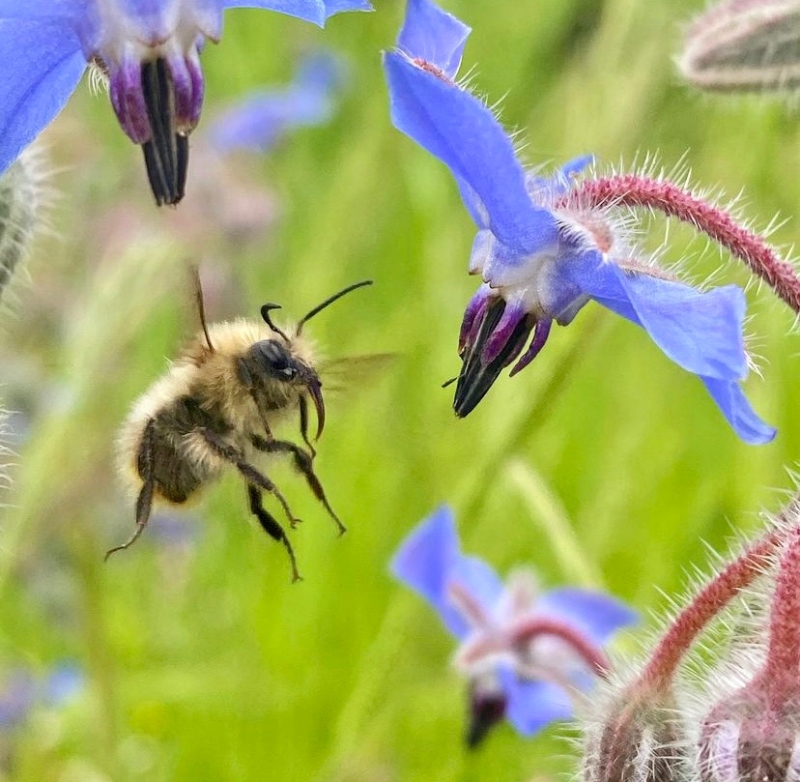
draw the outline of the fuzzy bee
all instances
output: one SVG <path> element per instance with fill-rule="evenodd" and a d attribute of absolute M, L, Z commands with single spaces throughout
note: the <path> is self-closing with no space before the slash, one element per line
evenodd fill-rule
<path fill-rule="evenodd" d="M 132 545 L 146 528 L 155 500 L 178 506 L 188 501 L 198 490 L 230 468 L 237 470 L 245 484 L 250 511 L 269 535 L 284 545 L 290 558 L 293 581 L 300 580 L 293 549 L 283 527 L 263 505 L 262 495 L 265 491 L 277 499 L 293 528 L 299 521 L 274 483 L 253 462 L 258 453 L 287 455 L 343 534 L 345 527 L 331 507 L 312 466 L 316 452 L 309 437 L 309 402 L 316 409 L 316 440 L 321 436 L 325 422 L 325 406 L 312 348 L 302 335 L 303 326 L 314 316 L 347 293 L 372 283 L 364 280 L 339 291 L 308 312 L 289 334 L 275 325 L 270 315 L 280 305 L 266 304 L 260 308 L 263 323 L 246 319 L 207 325 L 199 277 L 195 274 L 195 296 L 202 331 L 189 343 L 163 377 L 156 381 L 134 406 L 118 437 L 119 468 L 137 494 L 135 531 L 128 541 L 107 551 L 106 557 Z M 273 436 L 272 425 L 294 413 L 299 414 L 300 432 L 306 448 Z"/>

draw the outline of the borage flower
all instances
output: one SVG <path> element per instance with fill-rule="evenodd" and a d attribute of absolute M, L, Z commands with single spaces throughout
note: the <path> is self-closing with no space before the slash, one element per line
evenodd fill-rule
<path fill-rule="evenodd" d="M 157 204 L 175 204 L 183 197 L 188 157 L 188 136 L 199 120 L 205 86 L 198 56 L 206 40 L 218 41 L 221 35 L 223 11 L 237 6 L 279 11 L 323 26 L 328 17 L 342 11 L 371 10 L 369 0 L 0 0 L 0 59 L 5 69 L 0 91 L 0 172 L 4 171 L 30 141 L 57 115 L 78 83 L 88 63 L 95 62 L 110 80 L 110 100 L 124 132 L 143 149 L 148 176 Z"/>
<path fill-rule="evenodd" d="M 285 88 L 255 91 L 240 102 L 230 107 L 215 120 L 210 129 L 210 136 L 215 146 L 223 152 L 241 148 L 259 152 L 267 152 L 288 132 L 299 127 L 319 125 L 327 121 L 332 117 L 335 107 L 335 94 L 344 79 L 345 65 L 339 58 L 328 52 L 318 52 L 306 57 L 300 64 L 293 82 Z"/>
<path fill-rule="evenodd" d="M 745 298 L 740 288 L 731 285 L 704 292 L 682 283 L 649 260 L 639 260 L 617 230 L 621 208 L 642 207 L 661 210 L 691 223 L 737 254 L 768 281 L 796 311 L 800 311 L 800 282 L 789 265 L 779 260 L 758 237 L 735 224 L 730 216 L 668 181 L 635 175 L 579 180 L 578 175 L 592 159 L 574 160 L 548 179 L 526 170 L 518 160 L 512 141 L 488 107 L 455 80 L 469 28 L 427 0 L 410 0 L 396 51 L 385 54 L 393 124 L 450 167 L 465 204 L 478 228 L 469 264 L 470 273 L 481 275 L 484 282 L 466 309 L 458 345 L 462 362 L 453 405 L 458 416 L 466 416 L 480 401 L 505 367 L 513 364 L 512 375 L 524 368 L 543 348 L 554 322 L 566 326 L 591 298 L 644 328 L 662 351 L 677 364 L 698 376 L 738 435 L 748 443 L 768 443 L 776 433 L 753 412 L 739 385 L 749 372 L 743 337 Z"/>
<path fill-rule="evenodd" d="M 442 507 L 416 527 L 401 545 L 390 566 L 392 574 L 426 599 L 461 643 L 455 657 L 455 668 L 468 679 L 470 696 L 470 723 L 467 740 L 471 747 L 478 743 L 490 728 L 505 716 L 522 735 L 531 736 L 553 721 L 571 718 L 574 697 L 591 686 L 595 675 L 606 675 L 609 665 L 602 646 L 616 630 L 637 620 L 635 614 L 621 603 L 601 593 L 573 588 L 562 588 L 538 594 L 531 574 L 523 571 L 513 574 L 505 586 L 487 563 L 461 553 L 453 515 L 448 507 Z"/>

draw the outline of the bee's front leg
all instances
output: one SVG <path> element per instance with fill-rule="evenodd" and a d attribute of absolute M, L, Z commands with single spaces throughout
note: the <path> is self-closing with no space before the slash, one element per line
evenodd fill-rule
<path fill-rule="evenodd" d="M 289 441 L 272 439 L 268 440 L 253 434 L 251 438 L 252 445 L 257 449 L 265 453 L 287 453 L 292 455 L 296 469 L 303 474 L 316 498 L 321 502 L 339 529 L 339 534 L 343 534 L 346 530 L 345 526 L 331 507 L 321 483 L 314 471 L 312 461 L 313 457 L 296 444 Z"/>
<path fill-rule="evenodd" d="M 300 430 L 303 440 L 309 450 L 312 461 L 316 456 L 316 450 L 312 444 L 308 435 L 308 426 L 309 422 L 308 405 L 307 398 L 303 395 L 299 395 Z"/>

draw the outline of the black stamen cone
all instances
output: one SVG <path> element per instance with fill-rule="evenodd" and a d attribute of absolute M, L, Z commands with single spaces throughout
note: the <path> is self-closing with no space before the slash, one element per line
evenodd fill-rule
<path fill-rule="evenodd" d="M 465 739 L 468 749 L 475 749 L 484 739 L 490 730 L 504 718 L 506 707 L 506 699 L 502 693 L 487 695 L 479 695 L 473 690 L 470 696 L 470 720 Z"/>
<path fill-rule="evenodd" d="M 157 205 L 177 204 L 184 196 L 188 157 L 188 138 L 175 130 L 175 96 L 171 72 L 164 58 L 142 64 L 142 87 L 153 137 L 142 145 L 149 180 Z"/>
<path fill-rule="evenodd" d="M 456 415 L 461 418 L 466 417 L 483 398 L 494 383 L 502 370 L 521 349 L 533 326 L 526 317 L 519 321 L 498 355 L 488 364 L 483 364 L 482 355 L 484 346 L 502 317 L 506 305 L 504 300 L 499 297 L 487 307 L 474 342 L 468 345 L 462 357 L 462 368 L 458 377 L 453 406 Z"/>

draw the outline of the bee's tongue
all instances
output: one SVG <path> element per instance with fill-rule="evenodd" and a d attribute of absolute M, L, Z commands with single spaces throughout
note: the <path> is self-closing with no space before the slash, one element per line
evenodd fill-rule
<path fill-rule="evenodd" d="M 324 402 L 321 390 L 321 382 L 315 379 L 310 381 L 307 386 L 310 395 L 313 401 L 316 410 L 318 423 L 316 437 L 315 439 L 319 439 L 323 431 L 325 423 L 325 409 Z"/>

